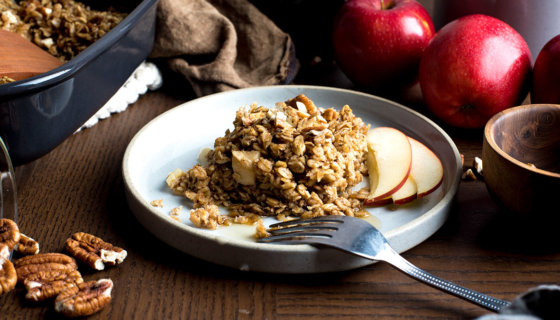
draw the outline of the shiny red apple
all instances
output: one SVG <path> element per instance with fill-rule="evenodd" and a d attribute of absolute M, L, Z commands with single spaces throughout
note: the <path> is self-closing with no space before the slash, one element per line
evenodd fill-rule
<path fill-rule="evenodd" d="M 533 70 L 533 79 L 531 97 L 531 103 L 545 103 L 560 104 L 560 35 L 558 35 L 549 40 L 541 50 L 537 56 Z"/>
<path fill-rule="evenodd" d="M 478 14 L 463 17 L 449 23 L 439 30 L 426 49 L 420 63 L 419 80 L 424 100 L 433 114 L 452 126 L 467 128 L 483 127 L 490 117 L 500 111 L 520 103 L 527 95 L 530 83 L 531 65 L 531 55 L 529 47 L 521 35 L 506 23 L 493 17 Z"/>
<path fill-rule="evenodd" d="M 413 0 L 349 0 L 342 5 L 335 18 L 333 29 L 333 44 L 335 57 L 345 75 L 356 85 L 375 92 L 397 92 L 410 86 L 416 82 L 418 73 L 418 67 L 421 55 L 434 33 L 433 23 L 429 15 L 422 5 Z"/>

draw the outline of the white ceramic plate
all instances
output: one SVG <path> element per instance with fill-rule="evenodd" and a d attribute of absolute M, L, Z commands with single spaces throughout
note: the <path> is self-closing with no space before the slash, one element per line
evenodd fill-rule
<path fill-rule="evenodd" d="M 367 265 L 373 262 L 331 249 L 318 249 L 308 245 L 257 244 L 252 237 L 256 227 L 236 225 L 209 231 L 193 227 L 188 219 L 188 214 L 191 204 L 186 198 L 173 194 L 164 182 L 167 174 L 177 168 L 187 170 L 197 163 L 198 153 L 205 147 L 212 147 L 215 138 L 223 136 L 227 128 L 232 128 L 236 110 L 240 107 L 255 102 L 268 107 L 303 93 L 321 107 L 333 107 L 338 110 L 347 103 L 355 114 L 373 126 L 392 126 L 423 142 L 439 156 L 444 166 L 444 181 L 437 191 L 426 197 L 402 206 L 389 206 L 369 209 L 377 226 L 397 252 L 402 252 L 422 242 L 438 230 L 445 221 L 460 182 L 461 168 L 460 154 L 449 136 L 428 118 L 401 105 L 370 95 L 353 91 L 323 87 L 307 86 L 272 86 L 237 90 L 211 95 L 188 102 L 172 109 L 154 119 L 136 134 L 126 150 L 123 161 L 123 174 L 129 206 L 134 214 L 144 227 L 166 243 L 193 256 L 215 263 L 243 270 L 280 273 L 310 273 L 346 270 Z M 183 206 L 180 223 L 169 217 L 170 209 Z M 150 205 L 151 200 L 163 199 L 164 208 L 157 208 Z M 265 224 L 276 222 L 273 218 L 266 219 Z"/>

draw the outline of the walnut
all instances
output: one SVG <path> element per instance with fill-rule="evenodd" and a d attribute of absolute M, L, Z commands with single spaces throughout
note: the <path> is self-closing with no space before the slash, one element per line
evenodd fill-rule
<path fill-rule="evenodd" d="M 113 282 L 109 279 L 101 279 L 97 281 L 90 281 L 78 284 L 78 285 L 67 289 L 60 293 L 55 300 L 55 310 L 58 312 L 70 317 L 78 317 L 91 315 L 99 311 L 111 301 L 111 293 L 113 286 Z"/>
<path fill-rule="evenodd" d="M 331 121 L 336 119 L 337 117 L 338 119 L 338 115 L 337 111 L 331 108 L 327 109 L 322 113 L 323 118 L 327 121 Z"/>
<path fill-rule="evenodd" d="M 14 250 L 23 255 L 31 255 L 38 254 L 40 250 L 39 247 L 39 243 L 35 240 L 23 234 L 21 234 L 19 242 L 15 247 Z"/>
<path fill-rule="evenodd" d="M 298 102 L 302 104 L 305 108 L 308 114 L 312 115 L 316 115 L 320 112 L 318 107 L 317 107 L 313 101 L 303 94 L 301 94 L 289 100 L 285 103 L 296 109 L 300 109 L 298 107 Z"/>
<path fill-rule="evenodd" d="M 17 275 L 14 266 L 10 260 L 2 256 L 0 259 L 0 295 L 8 292 L 15 288 L 17 281 Z M 0 244 L 1 249 L 0 251 L 5 252 L 8 246 Z"/>
<path fill-rule="evenodd" d="M 69 288 L 74 287 L 83 282 L 83 278 L 78 270 L 67 271 L 65 270 L 47 270 L 43 271 L 40 271 L 29 276 L 24 280 L 24 285 L 27 289 L 27 293 L 25 297 L 29 300 L 40 301 L 46 300 L 55 297 L 63 291 Z"/>
<path fill-rule="evenodd" d="M 127 251 L 104 241 L 102 239 L 90 234 L 82 232 L 79 232 L 72 235 L 72 237 L 66 240 L 66 250 L 77 259 L 85 263 L 96 270 L 103 270 L 106 265 L 110 266 L 122 263 L 122 261 L 127 257 Z"/>
<path fill-rule="evenodd" d="M 3 243 L 7 245 L 10 251 L 16 246 L 20 239 L 20 234 L 19 229 L 17 225 L 13 220 L 7 219 L 0 219 L 0 243 Z"/>
<path fill-rule="evenodd" d="M 76 262 L 72 257 L 59 253 L 42 253 L 26 256 L 15 260 L 14 264 L 16 269 L 18 282 L 23 283 L 26 278 L 35 273 L 46 271 L 53 271 L 58 270 L 68 272 L 78 269 Z"/>

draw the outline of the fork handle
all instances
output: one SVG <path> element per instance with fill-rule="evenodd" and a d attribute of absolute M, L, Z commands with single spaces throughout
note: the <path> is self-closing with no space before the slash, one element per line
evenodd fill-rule
<path fill-rule="evenodd" d="M 510 301 L 501 300 L 461 286 L 435 276 L 415 266 L 409 262 L 391 248 L 389 247 L 384 252 L 388 254 L 381 256 L 376 256 L 375 259 L 387 262 L 407 275 L 426 284 L 471 302 L 489 310 L 497 312 L 503 308 L 510 305 Z"/>

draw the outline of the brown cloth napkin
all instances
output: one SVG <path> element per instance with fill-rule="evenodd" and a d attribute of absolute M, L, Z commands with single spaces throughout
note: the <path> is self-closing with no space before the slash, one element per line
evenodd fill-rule
<path fill-rule="evenodd" d="M 183 75 L 192 86 L 196 95 L 200 96 L 227 90 L 262 85 L 286 84 L 291 82 L 297 71 L 297 65 L 294 46 L 290 36 L 281 30 L 255 7 L 246 0 L 160 0 L 158 4 L 156 39 L 150 58 L 164 58 L 170 69 Z"/>

